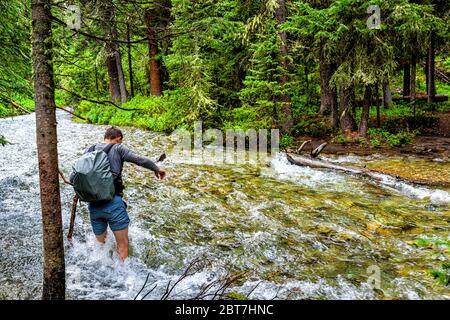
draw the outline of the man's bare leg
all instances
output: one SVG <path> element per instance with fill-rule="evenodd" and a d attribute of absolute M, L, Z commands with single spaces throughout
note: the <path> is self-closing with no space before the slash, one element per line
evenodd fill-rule
<path fill-rule="evenodd" d="M 128 228 L 125 228 L 125 229 L 117 231 L 113 231 L 116 240 L 118 252 L 120 258 L 123 262 L 128 256 L 129 246 L 128 232 Z"/>
<path fill-rule="evenodd" d="M 104 244 L 106 239 L 107 233 L 107 229 L 103 234 L 100 235 L 96 235 L 96 237 L 97 241 L 103 244 Z"/>

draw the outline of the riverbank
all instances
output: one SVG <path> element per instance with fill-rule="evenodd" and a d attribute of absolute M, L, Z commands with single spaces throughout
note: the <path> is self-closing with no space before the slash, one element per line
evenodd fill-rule
<path fill-rule="evenodd" d="M 351 155 L 366 156 L 376 154 L 387 156 L 399 156 L 403 155 L 412 156 L 429 159 L 436 159 L 436 161 L 448 161 L 450 149 L 450 111 L 436 113 L 438 120 L 437 125 L 432 128 L 425 134 L 420 134 L 414 137 L 411 143 L 400 146 L 393 146 L 386 144 L 384 145 L 374 146 L 369 143 L 358 138 L 353 139 L 343 142 L 336 142 L 333 137 L 315 138 L 307 135 L 297 136 L 288 151 L 295 151 L 305 141 L 309 140 L 312 142 L 304 147 L 304 152 L 309 152 L 324 142 L 328 144 L 322 152 L 323 154 L 344 155 Z"/>
<path fill-rule="evenodd" d="M 355 142 L 340 143 L 332 142 L 332 138 L 326 139 L 322 139 L 305 136 L 296 137 L 294 145 L 286 150 L 294 153 L 303 142 L 310 140 L 311 142 L 304 147 L 303 152 L 307 153 L 311 151 L 321 144 L 326 142 L 328 144 L 321 154 L 340 155 L 348 155 L 367 156 L 377 154 L 387 156 L 393 156 L 410 155 L 428 159 L 436 159 L 436 161 L 448 161 L 450 146 L 450 138 L 438 136 L 416 136 L 411 144 L 406 145 L 399 147 L 393 147 L 388 145 L 376 147 L 372 147 L 365 143 Z"/>

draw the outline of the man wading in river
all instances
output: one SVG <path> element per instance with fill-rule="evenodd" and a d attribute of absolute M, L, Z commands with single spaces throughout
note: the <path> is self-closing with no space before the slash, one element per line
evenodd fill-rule
<path fill-rule="evenodd" d="M 96 144 L 87 149 L 85 153 L 97 150 L 110 149 L 106 152 L 108 156 L 111 170 L 114 180 L 114 184 L 115 194 L 112 200 L 108 201 L 89 202 L 90 217 L 93 230 L 97 240 L 102 243 L 105 243 L 107 232 L 107 225 L 113 231 L 117 244 L 118 254 L 123 261 L 128 257 L 129 244 L 128 233 L 129 218 L 126 210 L 127 204 L 122 200 L 123 194 L 122 171 L 124 162 L 131 162 L 148 169 L 152 170 L 159 179 L 163 179 L 166 174 L 165 170 L 160 168 L 153 162 L 149 159 L 138 155 L 121 144 L 123 137 L 121 130 L 115 127 L 111 127 L 105 131 L 104 139 L 104 143 Z"/>

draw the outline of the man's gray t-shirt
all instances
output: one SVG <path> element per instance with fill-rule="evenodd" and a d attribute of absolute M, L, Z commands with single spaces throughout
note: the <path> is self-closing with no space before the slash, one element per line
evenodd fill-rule
<path fill-rule="evenodd" d="M 121 178 L 122 171 L 123 167 L 123 162 L 130 162 L 153 171 L 158 171 L 158 167 L 154 162 L 147 158 L 142 156 L 137 155 L 137 154 L 121 144 L 114 144 L 108 154 L 108 157 L 110 161 L 110 166 L 114 179 Z M 95 150 L 103 150 L 108 144 L 104 143 L 100 143 L 95 145 Z M 87 152 L 89 148 L 85 150 L 85 154 Z"/>

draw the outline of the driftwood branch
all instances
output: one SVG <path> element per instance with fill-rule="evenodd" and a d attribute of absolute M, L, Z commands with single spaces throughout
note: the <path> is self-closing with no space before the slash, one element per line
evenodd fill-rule
<path fill-rule="evenodd" d="M 448 95 L 444 94 L 435 94 L 433 98 L 433 102 L 443 102 L 448 101 Z M 413 97 L 411 96 L 393 96 L 392 99 L 394 101 L 408 101 L 413 99 Z M 419 93 L 416 93 L 414 100 L 427 101 L 428 97 L 428 95 Z"/>
<path fill-rule="evenodd" d="M 327 143 L 324 143 L 318 146 L 318 147 L 311 151 L 311 157 L 313 158 L 317 158 L 318 156 L 327 145 Z"/>
<path fill-rule="evenodd" d="M 324 169 L 328 169 L 338 171 L 370 178 L 377 181 L 380 181 L 384 178 L 379 175 L 381 174 L 400 180 L 422 185 L 430 185 L 430 182 L 411 179 L 399 176 L 365 168 L 361 168 L 357 167 L 340 165 L 306 156 L 299 155 L 295 155 L 295 158 L 288 153 L 286 153 L 287 160 L 294 165 L 301 166 L 305 166 L 313 168 Z"/>
<path fill-rule="evenodd" d="M 296 153 L 299 154 L 303 149 L 306 145 L 307 144 L 311 142 L 311 140 L 307 140 L 306 142 L 305 140 L 297 150 Z"/>

